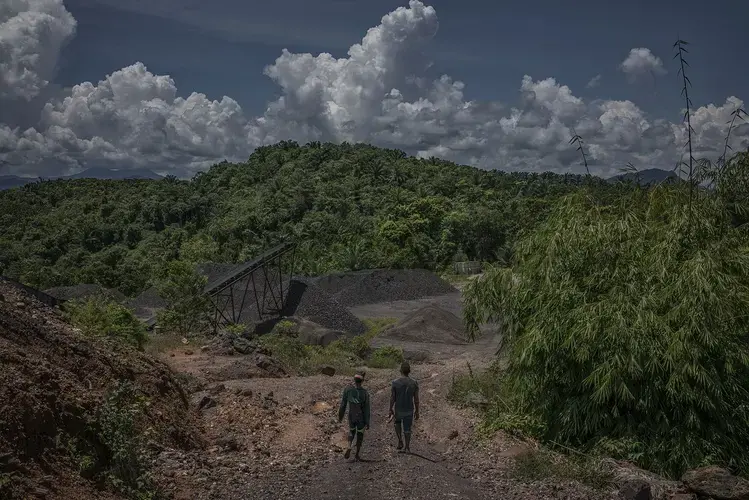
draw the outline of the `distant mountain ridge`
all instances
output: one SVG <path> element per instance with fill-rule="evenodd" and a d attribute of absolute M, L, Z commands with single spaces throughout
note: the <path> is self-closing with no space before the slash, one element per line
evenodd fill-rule
<path fill-rule="evenodd" d="M 90 178 L 110 180 L 139 179 L 146 179 L 157 180 L 165 178 L 147 168 L 125 169 L 110 169 L 103 167 L 92 167 L 73 175 L 56 177 L 44 178 L 45 180 L 66 179 L 77 179 Z M 674 172 L 656 168 L 651 168 L 636 172 L 628 172 L 609 177 L 607 181 L 613 183 L 619 181 L 634 181 L 637 175 L 641 185 L 647 185 L 661 182 L 678 180 L 680 178 Z M 23 177 L 12 175 L 0 175 L 0 190 L 9 189 L 22 186 L 28 183 L 35 182 L 40 178 L 36 177 Z"/>
<path fill-rule="evenodd" d="M 118 170 L 101 167 L 92 167 L 76 174 L 66 176 L 43 178 L 45 180 L 93 178 L 107 180 L 144 179 L 158 180 L 164 177 L 147 168 L 127 169 L 122 169 Z M 37 181 L 40 177 L 23 177 L 12 175 L 0 175 L 0 190 L 9 189 Z"/>
<path fill-rule="evenodd" d="M 664 182 L 671 182 L 679 180 L 679 176 L 673 171 L 669 171 L 657 168 L 651 168 L 640 171 L 623 173 L 606 179 L 610 182 L 626 181 L 634 181 L 638 179 L 640 185 L 646 185 Z"/>

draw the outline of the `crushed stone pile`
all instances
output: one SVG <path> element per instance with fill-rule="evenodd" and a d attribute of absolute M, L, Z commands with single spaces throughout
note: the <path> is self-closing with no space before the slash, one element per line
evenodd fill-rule
<path fill-rule="evenodd" d="M 393 326 L 383 331 L 383 337 L 393 339 L 416 342 L 454 344 L 466 344 L 465 328 L 461 319 L 452 313 L 434 305 L 428 305 L 412 313 Z"/>
<path fill-rule="evenodd" d="M 124 303 L 127 298 L 123 293 L 116 289 L 106 288 L 96 284 L 78 284 L 80 285 L 55 287 L 43 291 L 59 300 L 67 301 L 68 300 L 83 300 L 95 297 L 103 297 L 109 300 L 120 303 Z"/>
<path fill-rule="evenodd" d="M 136 429 L 139 433 L 151 428 L 149 438 L 155 446 L 188 449 L 202 446 L 203 440 L 185 392 L 166 365 L 143 353 L 107 340 L 87 338 L 65 323 L 59 311 L 44 305 L 29 293 L 0 280 L 0 478 L 0 498 L 113 498 L 110 494 L 99 490 L 93 480 L 111 465 L 112 452 L 101 429 L 101 413 L 106 395 L 124 381 L 130 382 L 137 394 L 146 397 L 149 404 L 137 415 Z M 72 458 L 71 445 L 80 454 L 92 460 L 83 474 L 79 463 Z"/>
<path fill-rule="evenodd" d="M 427 297 L 449 294 L 457 291 L 454 287 L 430 271 L 421 269 L 401 270 L 393 270 L 381 269 L 379 270 L 362 271 L 351 273 L 339 273 L 320 277 L 315 279 L 316 284 L 335 298 L 343 305 L 347 307 L 368 304 L 406 300 L 414 300 Z"/>
<path fill-rule="evenodd" d="M 315 284 L 313 280 L 302 278 L 296 278 L 291 280 L 287 298 L 286 306 L 283 312 L 283 316 L 295 316 L 309 320 L 323 327 L 344 332 L 350 335 L 359 335 L 365 333 L 366 327 L 363 322 L 346 309 L 347 308 L 332 296 Z"/>
<path fill-rule="evenodd" d="M 156 316 L 159 311 L 167 307 L 166 301 L 160 297 L 155 287 L 150 287 L 133 299 L 126 302 L 126 306 L 133 310 L 134 315 L 143 321 L 149 326 L 153 326 L 156 322 Z"/>

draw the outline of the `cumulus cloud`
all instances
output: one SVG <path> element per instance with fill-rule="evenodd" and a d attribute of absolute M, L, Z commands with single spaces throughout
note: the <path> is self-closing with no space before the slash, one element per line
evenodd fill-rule
<path fill-rule="evenodd" d="M 644 76 L 650 75 L 654 76 L 667 74 L 667 70 L 664 68 L 662 60 L 653 54 L 650 49 L 642 47 L 631 49 L 628 55 L 625 59 L 619 66 L 620 70 L 624 73 L 630 81 L 635 81 Z"/>
<path fill-rule="evenodd" d="M 0 99 L 18 98 L 29 101 L 41 93 L 48 84 L 53 74 L 61 48 L 75 31 L 76 22 L 60 1 L 50 0 L 12 0 L 0 4 Z"/>
<path fill-rule="evenodd" d="M 15 103 L 34 121 L 28 125 L 0 116 L 0 158 L 12 164 L 14 174 L 63 175 L 94 164 L 123 168 L 146 166 L 186 177 L 222 159 L 243 160 L 258 146 L 283 140 L 367 142 L 401 149 L 421 157 L 436 156 L 485 168 L 582 171 L 578 154 L 568 143 L 573 129 L 585 138 L 594 173 L 613 174 L 629 160 L 638 165 L 672 165 L 681 152 L 683 128 L 680 124 L 651 118 L 633 102 L 610 100 L 585 101 L 557 79 L 524 76 L 519 83 L 519 99 L 514 103 L 468 100 L 464 83 L 446 74 L 432 81 L 425 77 L 428 63 L 422 52 L 439 31 L 436 10 L 416 0 L 389 13 L 340 59 L 327 54 L 291 53 L 285 49 L 264 73 L 280 87 L 280 97 L 269 103 L 261 116 L 249 117 L 230 96 L 214 101 L 197 92 L 181 98 L 171 77 L 153 74 L 139 61 L 102 78 L 98 83 L 84 82 L 63 92 L 50 86 L 59 50 L 75 30 L 75 22 L 59 0 L 12 0 L 13 9 L 0 6 L 0 68 L 10 68 L 0 81 L 1 99 Z M 720 106 L 710 105 L 694 110 L 695 144 L 716 157 L 730 112 L 743 103 L 733 96 Z M 634 49 L 621 68 L 626 72 L 663 71 L 661 62 L 646 49 Z M 736 129 L 734 146 L 744 147 L 749 139 L 747 128 Z"/>
<path fill-rule="evenodd" d="M 599 74 L 595 76 L 586 84 L 586 88 L 594 88 L 599 86 L 602 78 L 602 75 Z"/>

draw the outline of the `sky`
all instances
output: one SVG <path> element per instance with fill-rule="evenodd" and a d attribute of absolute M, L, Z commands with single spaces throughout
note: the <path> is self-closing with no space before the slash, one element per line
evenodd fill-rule
<path fill-rule="evenodd" d="M 678 38 L 689 41 L 687 59 L 696 156 L 714 159 L 722 154 L 732 112 L 743 107 L 749 91 L 749 65 L 743 64 L 749 36 L 743 24 L 749 16 L 749 3 L 744 0 L 599 2 L 452 0 L 419 1 L 369 0 L 211 0 L 0 0 L 0 175 L 45 176 L 69 175 L 90 167 L 150 168 L 158 173 L 189 177 L 224 159 L 242 162 L 259 146 L 285 140 L 371 143 L 427 158 L 433 156 L 488 169 L 584 173 L 580 153 L 569 142 L 575 133 L 582 137 L 592 174 L 611 176 L 630 163 L 639 168 L 672 168 L 685 154 L 684 102 L 672 43 Z M 729 145 L 735 150 L 749 148 L 749 124 L 737 120 Z"/>

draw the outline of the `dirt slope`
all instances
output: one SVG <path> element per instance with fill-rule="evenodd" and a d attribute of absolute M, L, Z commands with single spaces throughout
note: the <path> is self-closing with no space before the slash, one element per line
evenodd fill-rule
<path fill-rule="evenodd" d="M 184 392 L 164 364 L 136 351 L 84 338 L 63 321 L 59 312 L 43 305 L 30 295 L 0 281 L 0 480 L 0 498 L 105 498 L 110 496 L 99 492 L 93 483 L 80 476 L 80 456 L 89 456 L 93 462 L 88 470 L 92 476 L 110 463 L 111 451 L 100 435 L 98 415 L 106 393 L 123 380 L 131 382 L 138 394 L 148 398 L 149 404 L 138 418 L 138 429 L 151 428 L 153 442 L 160 445 L 181 448 L 198 446 L 201 441 Z"/>

